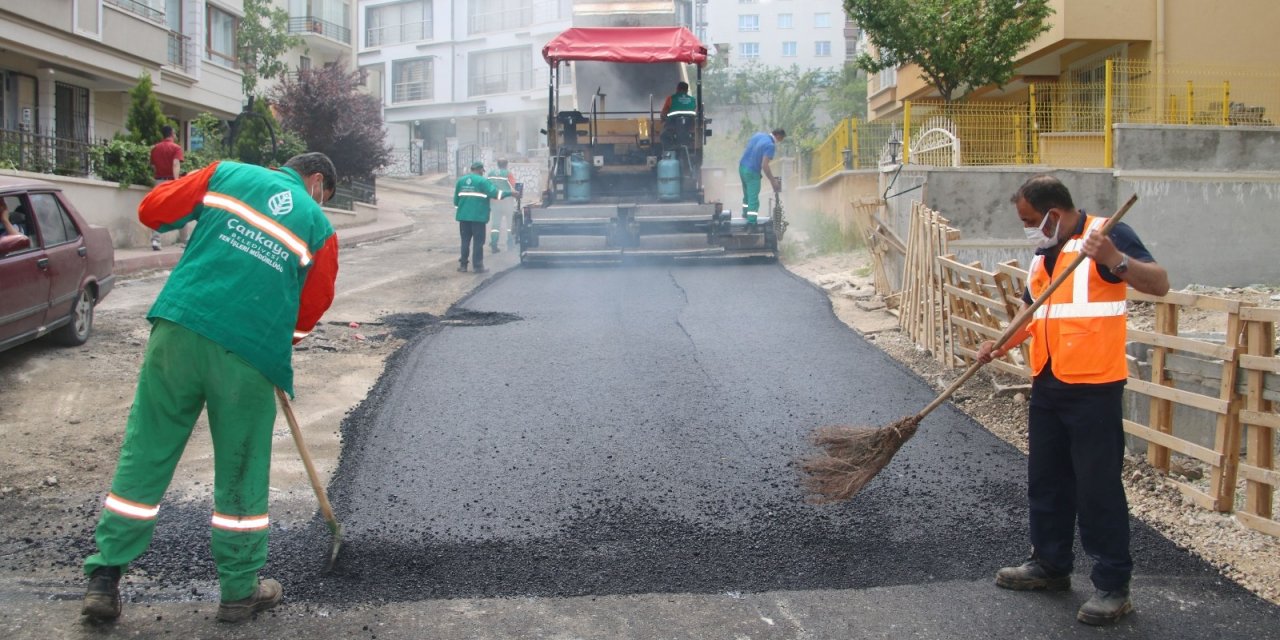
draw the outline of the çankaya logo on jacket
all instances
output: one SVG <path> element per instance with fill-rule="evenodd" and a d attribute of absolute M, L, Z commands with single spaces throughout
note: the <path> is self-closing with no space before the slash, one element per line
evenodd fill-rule
<path fill-rule="evenodd" d="M 271 196 L 268 202 L 268 206 L 271 213 L 277 217 L 281 217 L 291 212 L 293 208 L 293 201 L 291 191 L 286 190 Z"/>

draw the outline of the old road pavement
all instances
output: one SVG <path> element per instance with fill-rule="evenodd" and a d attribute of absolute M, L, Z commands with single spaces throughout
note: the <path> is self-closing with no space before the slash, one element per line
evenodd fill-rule
<path fill-rule="evenodd" d="M 272 532 L 272 560 L 265 572 L 286 584 L 287 604 L 249 626 L 220 627 L 186 603 L 163 595 L 130 604 L 129 635 L 258 638 L 1092 638 L 1099 633 L 1074 621 L 1075 610 L 1089 595 L 1087 558 L 1078 563 L 1073 592 L 1062 594 L 1014 593 L 994 587 L 993 571 L 1026 555 L 1025 458 L 949 405 L 939 410 L 873 484 L 849 505 L 806 505 L 792 461 L 807 452 L 806 435 L 825 423 L 882 424 L 916 410 L 934 396 L 928 386 L 836 320 L 823 293 L 773 264 L 648 264 L 624 268 L 518 268 L 499 275 L 460 303 L 448 320 L 420 333 L 395 355 L 369 398 L 343 421 L 344 451 L 331 490 L 347 535 L 336 572 L 320 573 L 328 533 L 317 523 Z M 1106 635 L 1121 638 L 1280 638 L 1280 611 L 1225 579 L 1148 528 L 1134 522 L 1135 612 Z M 188 557 L 163 556 L 140 563 L 149 575 L 210 586 L 206 513 L 178 510 L 161 520 L 155 544 L 191 547 Z"/>

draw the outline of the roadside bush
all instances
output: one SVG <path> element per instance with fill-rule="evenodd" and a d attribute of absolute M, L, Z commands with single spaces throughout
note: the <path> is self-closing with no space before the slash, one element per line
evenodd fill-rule
<path fill-rule="evenodd" d="M 150 147 L 122 138 L 117 138 L 100 145 L 93 146 L 90 151 L 93 172 L 102 180 L 119 182 L 121 189 L 133 184 L 145 186 L 153 186 L 153 170 L 150 163 Z"/>

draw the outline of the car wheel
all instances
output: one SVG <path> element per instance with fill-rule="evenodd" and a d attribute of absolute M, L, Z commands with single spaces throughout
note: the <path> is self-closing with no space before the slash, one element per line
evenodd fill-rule
<path fill-rule="evenodd" d="M 94 306 L 95 301 L 91 291 L 86 288 L 81 290 L 74 304 L 71 315 L 71 321 L 57 331 L 56 339 L 63 344 L 70 346 L 76 346 L 84 344 L 88 339 L 92 329 Z"/>

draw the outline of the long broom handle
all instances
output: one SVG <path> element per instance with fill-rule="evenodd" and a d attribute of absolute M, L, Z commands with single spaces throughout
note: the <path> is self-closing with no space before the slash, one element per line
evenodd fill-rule
<path fill-rule="evenodd" d="M 1088 257 L 1081 250 L 1075 258 L 1048 286 L 1029 306 L 1016 315 L 996 341 L 993 347 L 993 351 L 1002 347 L 1021 327 L 1049 298 L 1065 281 L 1068 276 Z M 977 359 L 963 374 L 940 394 L 928 405 L 915 416 L 917 420 L 922 419 L 950 398 L 958 388 L 977 372 L 985 364 Z M 1138 197 L 1135 193 L 1124 204 L 1104 225 L 1098 232 L 1103 236 L 1109 235 L 1114 227 L 1136 202 Z"/>
<path fill-rule="evenodd" d="M 285 415 L 311 484 L 319 503 L 322 514 L 330 528 L 337 528 L 337 521 L 315 469 L 308 450 L 305 445 L 301 431 L 287 396 L 283 390 L 277 387 L 276 394 Z"/>

